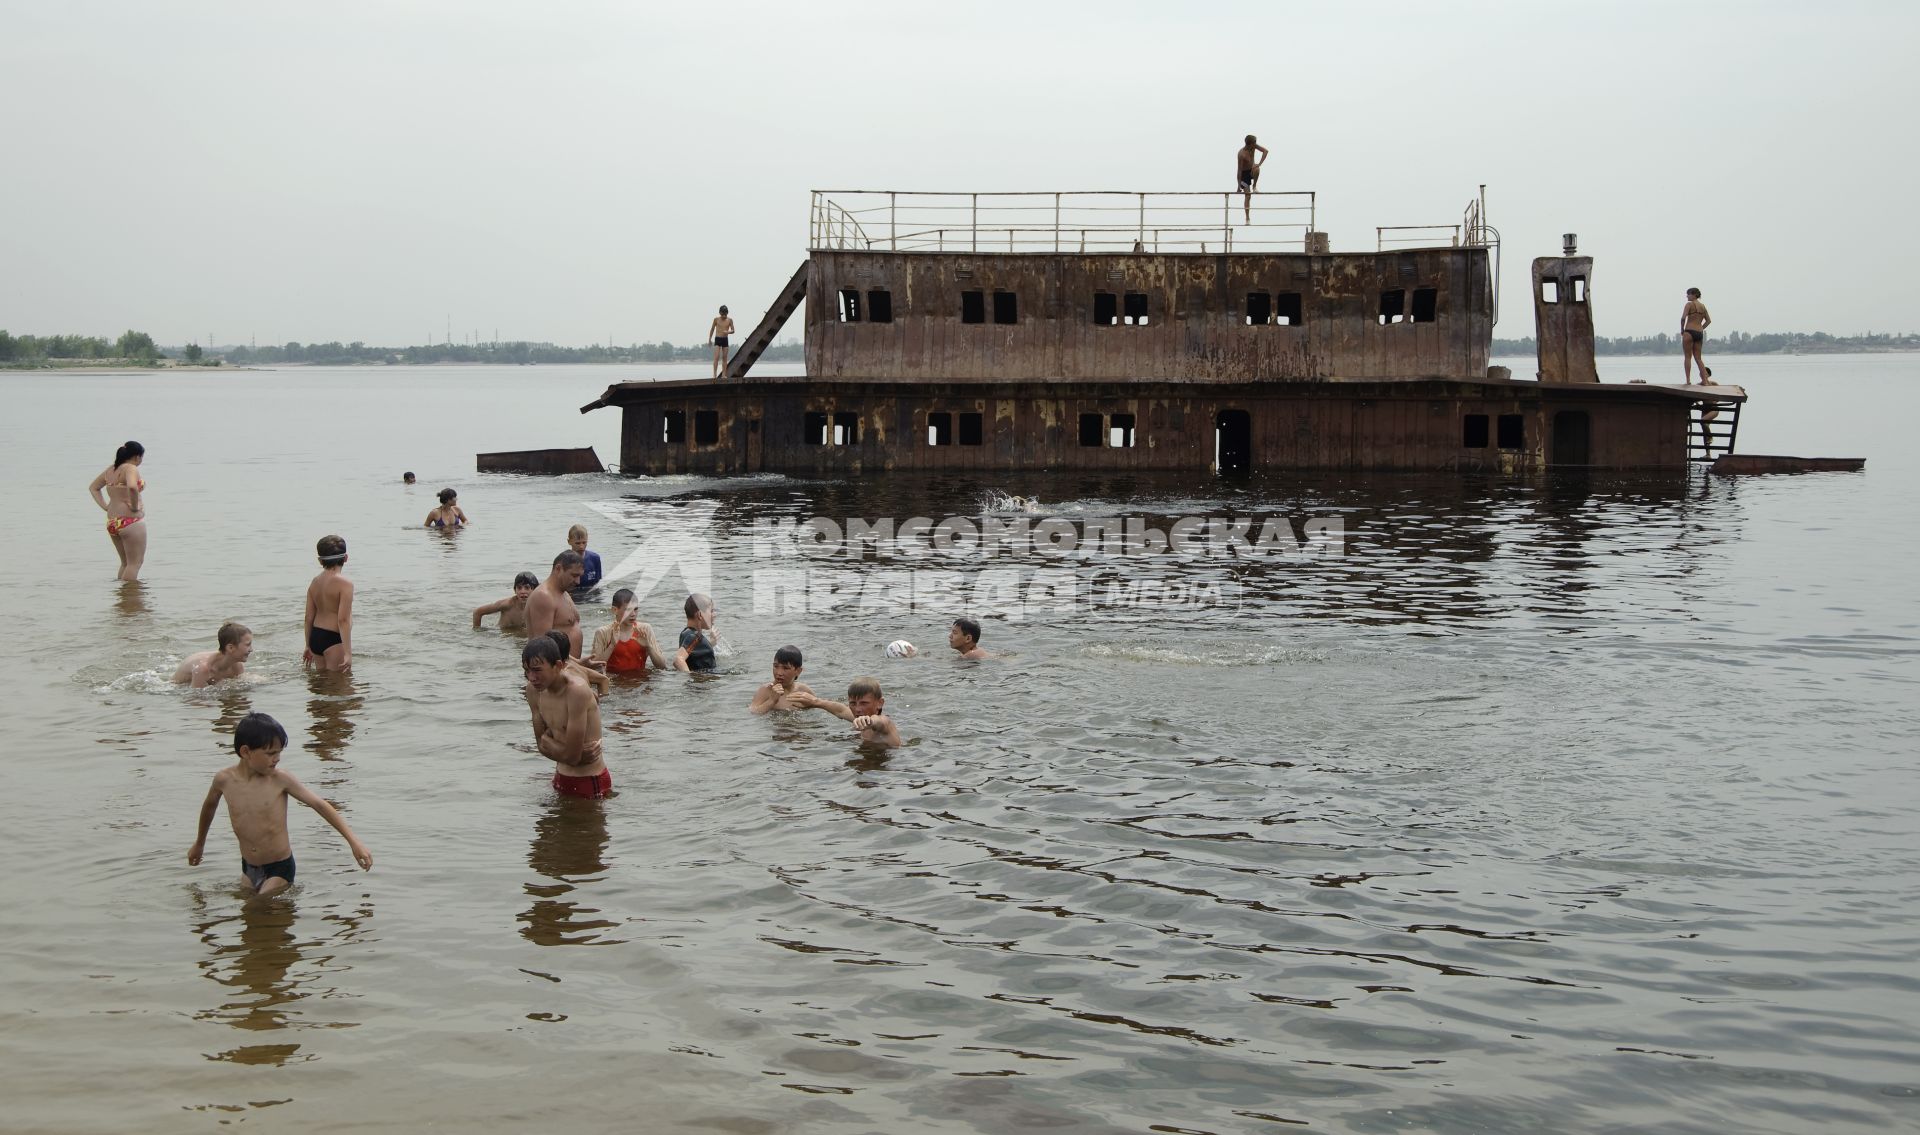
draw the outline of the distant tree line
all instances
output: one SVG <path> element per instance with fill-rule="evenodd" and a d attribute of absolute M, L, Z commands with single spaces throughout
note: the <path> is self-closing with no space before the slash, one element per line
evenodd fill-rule
<path fill-rule="evenodd" d="M 1920 334 L 1867 334 L 1855 336 L 1834 336 L 1824 332 L 1750 334 L 1742 332 L 1733 332 L 1723 336 L 1710 335 L 1706 347 L 1706 354 L 1824 353 L 1851 353 L 1920 350 Z M 1662 333 L 1647 337 L 1595 338 L 1595 355 L 1640 356 L 1679 354 L 1678 336 Z M 1494 339 L 1491 352 L 1498 356 L 1537 354 L 1537 346 L 1533 337 L 1515 339 Z"/>
<path fill-rule="evenodd" d="M 15 336 L 0 328 L 0 364 L 36 365 L 48 360 L 96 360 L 102 362 L 126 362 L 154 366 L 162 356 L 152 337 L 146 333 L 129 330 L 114 341 L 95 336 L 70 335 L 36 336 Z"/>
<path fill-rule="evenodd" d="M 235 365 L 309 364 L 326 365 L 466 363 L 473 364 L 709 362 L 711 345 L 677 346 L 666 342 L 620 346 L 561 347 L 549 343 L 439 344 L 405 347 L 370 346 L 362 342 L 304 344 L 294 341 L 281 345 L 228 347 L 209 360 L 205 349 L 197 344 L 163 351 L 146 332 L 128 331 L 116 341 L 82 335 L 16 336 L 0 329 L 0 366 L 45 366 L 54 362 L 158 365 L 162 358 L 178 357 L 189 363 L 217 365 L 221 359 Z M 771 346 L 760 358 L 776 362 L 802 360 L 802 345 L 794 341 Z"/>

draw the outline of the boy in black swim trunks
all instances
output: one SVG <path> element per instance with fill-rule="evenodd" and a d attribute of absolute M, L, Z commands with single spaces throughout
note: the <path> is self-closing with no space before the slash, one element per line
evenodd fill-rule
<path fill-rule="evenodd" d="M 318 663 L 322 670 L 347 670 L 351 665 L 353 582 L 344 576 L 343 569 L 348 559 L 345 539 L 337 535 L 327 535 L 317 542 L 317 557 L 322 569 L 310 584 L 306 599 L 304 618 L 305 647 L 303 651 L 303 664 Z"/>
<path fill-rule="evenodd" d="M 233 736 L 238 763 L 216 774 L 199 816 L 197 837 L 188 854 L 188 864 L 197 866 L 202 860 L 206 838 L 215 813 L 223 799 L 242 854 L 243 879 L 249 889 L 260 895 L 274 895 L 292 885 L 296 871 L 286 823 L 286 801 L 289 795 L 316 811 L 344 837 L 357 863 L 364 870 L 371 869 L 372 856 L 333 807 L 277 765 L 288 738 L 282 725 L 265 713 L 250 713 L 238 722 Z"/>
<path fill-rule="evenodd" d="M 727 363 L 729 336 L 735 331 L 734 324 L 729 315 L 727 306 L 721 305 L 718 310 L 718 314 L 711 322 L 709 335 L 714 349 L 713 366 L 713 377 L 717 379 L 724 373 Z"/>
<path fill-rule="evenodd" d="M 1250 196 L 1256 189 L 1260 168 L 1269 153 L 1266 147 L 1258 145 L 1254 134 L 1245 136 L 1245 144 L 1238 152 L 1236 158 L 1238 191 L 1243 193 L 1243 220 L 1250 224 Z"/>

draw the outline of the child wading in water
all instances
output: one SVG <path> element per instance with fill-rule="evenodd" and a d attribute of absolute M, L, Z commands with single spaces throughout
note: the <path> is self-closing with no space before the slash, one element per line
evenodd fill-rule
<path fill-rule="evenodd" d="M 347 670 L 351 664 L 351 630 L 354 584 L 342 574 L 348 558 L 344 538 L 329 534 L 317 541 L 317 554 L 322 570 L 311 582 L 306 598 L 304 625 L 306 647 L 303 653 L 303 663 L 319 663 L 322 670 Z"/>
<path fill-rule="evenodd" d="M 223 799 L 242 854 L 243 875 L 246 886 L 261 896 L 279 893 L 294 883 L 295 864 L 287 828 L 286 802 L 289 795 L 315 811 L 342 835 L 360 868 L 369 870 L 373 857 L 333 807 L 277 765 L 288 739 L 284 728 L 270 715 L 252 712 L 238 722 L 233 736 L 238 763 L 216 774 L 200 813 L 196 839 L 188 854 L 188 864 L 197 866 L 202 860 L 206 838 L 215 814 Z"/>
<path fill-rule="evenodd" d="M 653 629 L 650 625 L 637 619 L 638 605 L 631 590 L 623 588 L 615 591 L 611 603 L 614 621 L 595 633 L 590 654 L 592 661 L 603 663 L 608 674 L 647 674 L 649 662 L 655 670 L 671 669 L 672 664 L 658 646 Z"/>
<path fill-rule="evenodd" d="M 527 602 L 539 585 L 539 579 L 533 573 L 524 571 L 517 574 L 513 583 L 513 594 L 496 602 L 475 608 L 472 613 L 472 626 L 479 628 L 485 615 L 500 614 L 499 625 L 501 630 L 525 630 L 527 626 Z"/>
<path fill-rule="evenodd" d="M 227 622 L 217 632 L 217 649 L 193 654 L 184 659 L 172 677 L 173 684 L 186 683 L 197 689 L 219 681 L 243 677 L 244 665 L 252 651 L 252 635 L 248 628 L 236 622 Z"/>

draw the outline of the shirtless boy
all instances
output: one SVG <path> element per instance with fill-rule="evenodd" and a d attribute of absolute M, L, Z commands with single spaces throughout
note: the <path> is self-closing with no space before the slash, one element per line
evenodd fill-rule
<path fill-rule="evenodd" d="M 972 619 L 963 617 L 955 620 L 949 630 L 949 646 L 958 652 L 961 659 L 976 660 L 991 658 L 991 654 L 978 646 L 981 630 L 980 624 Z"/>
<path fill-rule="evenodd" d="M 1243 193 L 1243 220 L 1250 224 L 1250 198 L 1257 186 L 1260 168 L 1269 153 L 1268 149 L 1257 144 L 1256 137 L 1251 134 L 1245 136 L 1245 143 L 1236 156 L 1238 191 Z"/>
<path fill-rule="evenodd" d="M 347 670 L 351 664 L 352 607 L 355 585 L 342 574 L 348 559 L 345 540 L 337 535 L 328 535 L 317 541 L 317 554 L 322 570 L 311 582 L 306 597 L 304 619 L 305 646 L 302 663 L 318 663 L 323 670 Z"/>
<path fill-rule="evenodd" d="M 824 710 L 851 723 L 858 732 L 862 744 L 874 744 L 889 748 L 899 747 L 904 743 L 895 724 L 885 713 L 883 692 L 876 678 L 860 677 L 850 683 L 845 704 L 820 698 L 810 692 L 789 694 L 788 699 L 794 708 Z"/>
<path fill-rule="evenodd" d="M 601 728 L 597 701 L 585 682 L 570 674 L 555 639 L 545 635 L 532 638 L 523 649 L 523 667 L 532 689 L 530 700 L 533 730 L 538 751 L 557 765 L 552 784 L 561 795 L 592 798 L 609 795 L 612 785 L 610 773 L 601 758 Z"/>
<path fill-rule="evenodd" d="M 570 549 L 555 556 L 549 577 L 530 595 L 527 606 L 528 629 L 531 636 L 540 636 L 551 630 L 566 632 L 570 642 L 569 657 L 579 658 L 581 654 L 582 638 L 579 613 L 572 597 L 572 590 L 578 586 L 584 569 L 584 561 L 579 553 Z"/>
<path fill-rule="evenodd" d="M 499 629 L 504 630 L 525 630 L 528 622 L 527 609 L 530 597 L 539 585 L 539 580 L 533 573 L 524 571 L 517 574 L 513 582 L 513 594 L 498 601 L 475 608 L 472 613 L 472 625 L 476 628 L 481 627 L 483 618 L 488 615 L 499 614 Z"/>
<path fill-rule="evenodd" d="M 795 695 L 815 696 L 811 689 L 798 681 L 803 665 L 803 654 L 797 646 L 787 645 L 775 651 L 772 668 L 772 680 L 757 691 L 750 704 L 750 713 L 762 715 L 776 709 L 788 710 L 805 708 L 793 700 Z"/>
<path fill-rule="evenodd" d="M 233 830 L 241 847 L 244 884 L 262 897 L 281 892 L 294 883 L 295 865 L 287 829 L 286 802 L 289 796 L 314 810 L 342 835 L 361 870 L 369 870 L 374 858 L 333 807 L 277 765 L 288 740 L 285 730 L 272 716 L 255 712 L 243 717 L 236 726 L 233 742 L 239 761 L 215 776 L 200 813 L 196 840 L 187 854 L 190 866 L 201 862 L 210 825 L 221 802 L 225 801 Z"/>
<path fill-rule="evenodd" d="M 252 651 L 252 635 L 248 628 L 236 622 L 227 622 L 217 632 L 217 650 L 192 654 L 184 659 L 172 677 L 172 682 L 190 684 L 191 688 L 202 688 L 214 682 L 242 677 L 244 666 Z"/>
<path fill-rule="evenodd" d="M 1683 351 L 1683 373 L 1686 384 L 1692 384 L 1692 369 L 1697 364 L 1702 375 L 1701 384 L 1706 384 L 1711 374 L 1701 355 L 1705 330 L 1712 322 L 1706 306 L 1701 302 L 1701 291 L 1697 288 L 1689 288 L 1686 293 L 1687 299 L 1682 311 L 1681 340 Z"/>
<path fill-rule="evenodd" d="M 717 316 L 710 323 L 710 340 L 714 348 L 713 365 L 713 377 L 717 379 L 723 374 L 727 363 L 729 340 L 735 329 L 726 305 L 720 305 Z"/>

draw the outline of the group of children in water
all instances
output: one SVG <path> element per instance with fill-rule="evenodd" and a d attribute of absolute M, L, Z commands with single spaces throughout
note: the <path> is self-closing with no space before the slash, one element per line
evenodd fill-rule
<path fill-rule="evenodd" d="M 595 633 L 585 657 L 576 595 L 584 598 L 603 577 L 599 557 L 586 548 L 588 530 L 576 524 L 568 532 L 569 549 L 556 556 L 546 581 L 524 571 L 514 577 L 512 595 L 471 611 L 475 629 L 487 615 L 498 615 L 501 630 L 528 632 L 521 658 L 536 749 L 555 764 L 552 786 L 562 795 L 591 798 L 610 795 L 613 780 L 603 757 L 598 701 L 610 688 L 609 675 L 645 676 L 650 669 L 702 673 L 716 670 L 715 604 L 706 594 L 689 594 L 684 605 L 686 623 L 670 656 L 650 625 L 640 620 L 634 592 L 622 587 L 611 596 L 612 621 Z M 250 713 L 236 725 L 233 741 L 237 762 L 216 775 L 203 805 L 189 864 L 200 863 L 209 826 L 223 799 L 241 849 L 244 884 L 258 895 L 274 895 L 292 884 L 296 872 L 285 819 L 289 796 L 315 810 L 343 836 L 361 869 L 370 869 L 373 857 L 334 808 L 278 766 L 288 735 L 279 723 L 264 713 Z M 845 702 L 825 699 L 799 681 L 804 664 L 801 649 L 788 644 L 774 652 L 771 680 L 756 689 L 747 709 L 756 716 L 776 711 L 822 710 L 851 724 L 861 744 L 893 749 L 904 743 L 876 678 L 862 676 L 849 683 Z M 346 670 L 351 664 L 353 582 L 343 575 L 347 557 L 345 538 L 329 534 L 316 544 L 320 570 L 309 586 L 305 604 L 303 662 L 327 670 Z M 187 656 L 172 677 L 195 688 L 243 676 L 254 638 L 247 626 L 231 621 L 218 630 L 215 649 Z M 959 617 L 949 628 L 949 644 L 964 660 L 990 657 L 978 644 L 982 629 L 975 620 Z M 452 490 L 445 490 L 427 526 L 460 527 L 468 522 Z"/>

